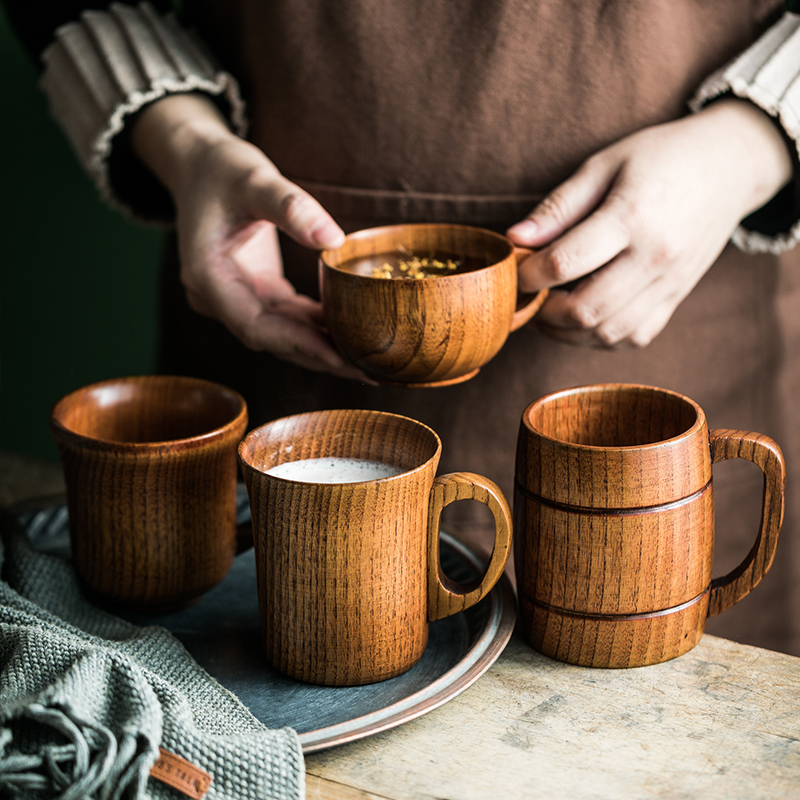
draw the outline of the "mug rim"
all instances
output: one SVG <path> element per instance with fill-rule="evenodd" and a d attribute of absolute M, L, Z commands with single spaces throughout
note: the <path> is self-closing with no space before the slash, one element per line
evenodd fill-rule
<path fill-rule="evenodd" d="M 82 386 L 61 397 L 53 406 L 50 413 L 50 424 L 54 437 L 87 447 L 129 452 L 154 451 L 179 447 L 184 449 L 204 445 L 216 439 L 221 439 L 240 426 L 246 426 L 248 411 L 247 404 L 243 396 L 234 389 L 217 382 L 191 376 L 175 375 L 149 375 L 145 374 L 112 378 Z M 98 437 L 79 432 L 68 426 L 59 418 L 59 414 L 70 400 L 105 387 L 130 385 L 135 386 L 146 381 L 164 384 L 176 381 L 180 383 L 211 389 L 221 395 L 227 395 L 233 400 L 237 407 L 236 413 L 226 422 L 205 432 L 192 436 L 180 438 L 136 442 Z"/>
<path fill-rule="evenodd" d="M 442 449 L 442 441 L 438 434 L 429 425 L 407 416 L 385 411 L 365 409 L 340 409 L 322 409 L 290 415 L 271 420 L 250 430 L 240 441 L 237 450 L 238 462 L 245 468 L 256 474 L 281 482 L 300 485 L 329 486 L 353 486 L 361 484 L 383 483 L 400 479 L 424 469 L 434 460 L 440 457 Z M 272 474 L 258 467 L 245 457 L 245 452 L 266 428 L 304 418 L 338 413 L 346 413 L 397 419 L 423 429 L 433 436 L 436 447 L 433 454 L 415 467 L 402 471 L 396 475 L 357 481 L 335 482 L 325 482 L 303 481 Z M 305 459 L 288 459 L 284 464 Z"/>
<path fill-rule="evenodd" d="M 400 223 L 360 229 L 347 234 L 343 243 L 339 248 L 327 248 L 321 251 L 318 258 L 319 264 L 326 268 L 359 280 L 385 280 L 344 270 L 338 265 L 334 265 L 325 259 L 327 255 L 338 251 L 349 242 L 370 238 L 402 229 L 444 229 L 477 232 L 508 246 L 508 253 L 498 260 L 479 268 L 455 274 L 432 275 L 403 282 L 411 285 L 446 279 L 462 279 L 468 275 L 485 271 L 499 266 L 512 256 L 516 248 L 513 242 L 504 235 L 486 228 L 455 223 Z"/>
<path fill-rule="evenodd" d="M 618 382 L 580 385 L 554 391 L 544 395 L 527 405 L 522 414 L 522 423 L 529 432 L 540 438 L 551 442 L 559 446 L 585 451 L 619 451 L 623 452 L 657 448 L 684 440 L 697 433 L 706 423 L 704 411 L 696 401 L 679 392 L 647 384 Z M 646 390 L 675 398 L 690 405 L 697 415 L 691 426 L 675 436 L 641 444 L 604 446 L 579 443 L 551 436 L 533 425 L 530 418 L 534 408 L 564 396 L 600 392 L 608 389 L 623 390 Z"/>

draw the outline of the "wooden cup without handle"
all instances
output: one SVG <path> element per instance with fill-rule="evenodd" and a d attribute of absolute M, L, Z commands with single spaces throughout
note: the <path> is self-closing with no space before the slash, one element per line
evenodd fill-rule
<path fill-rule="evenodd" d="M 405 417 L 376 411 L 336 410 L 303 414 L 269 423 L 250 432 L 239 447 L 240 462 L 250 498 L 256 557 L 263 644 L 268 661 L 279 670 L 296 679 L 324 685 L 359 685 L 387 679 L 410 669 L 422 656 L 428 640 L 428 623 L 467 608 L 485 596 L 501 576 L 510 552 L 511 522 L 509 505 L 499 488 L 488 479 L 467 472 L 435 477 L 441 450 L 440 438 L 429 427 Z M 439 557 L 439 517 L 445 505 L 460 499 L 474 499 L 487 505 L 495 517 L 496 533 L 493 553 L 484 576 L 473 586 L 459 585 L 442 574 Z M 393 477 L 350 483 L 307 483 L 268 475 L 265 471 L 283 462 L 326 457 L 355 458 L 397 465 L 405 471 Z"/>
<path fill-rule="evenodd" d="M 603 385 L 562 391 L 536 401 L 523 414 L 518 446 L 515 503 L 516 568 L 523 634 L 536 649 L 556 659 L 585 666 L 628 667 L 657 663 L 684 654 L 700 640 L 707 616 L 719 613 L 747 594 L 760 581 L 773 561 L 783 514 L 784 463 L 779 447 L 771 439 L 750 432 L 719 430 L 709 432 L 703 410 L 687 397 L 656 388 L 632 385 Z M 765 485 L 761 525 L 754 545 L 743 564 L 724 577 L 712 580 L 714 541 L 714 511 L 711 463 L 735 457 L 749 459 L 764 471 Z"/>
<path fill-rule="evenodd" d="M 363 230 L 348 236 L 343 247 L 323 252 L 320 257 L 320 288 L 326 324 L 337 347 L 349 360 L 380 382 L 413 386 L 441 386 L 468 380 L 501 349 L 509 334 L 531 320 L 547 298 L 547 289 L 521 299 L 517 294 L 517 263 L 532 251 L 514 247 L 508 238 L 484 229 L 448 224 L 410 224 Z M 394 254 L 400 251 L 423 255 L 445 253 L 483 260 L 488 265 L 477 270 L 421 279 L 381 279 L 340 269 L 342 265 L 356 258 Z"/>
<path fill-rule="evenodd" d="M 236 448 L 247 426 L 247 408 L 243 397 L 225 386 L 189 377 L 139 376 L 106 381 L 79 389 L 58 401 L 51 414 L 51 430 L 60 451 L 66 483 L 72 558 L 83 586 L 95 597 L 129 609 L 159 611 L 190 604 L 222 580 L 230 569 L 236 550 Z"/>

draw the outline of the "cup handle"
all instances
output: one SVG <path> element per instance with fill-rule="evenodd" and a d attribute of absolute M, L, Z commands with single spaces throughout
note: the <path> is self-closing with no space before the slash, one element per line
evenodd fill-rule
<path fill-rule="evenodd" d="M 518 299 L 517 308 L 513 316 L 510 331 L 515 331 L 530 321 L 543 304 L 549 293 L 549 289 L 544 289 L 532 295 L 520 295 Z M 532 254 L 534 252 L 527 248 L 515 247 L 513 253 L 517 263 L 524 258 Z"/>
<path fill-rule="evenodd" d="M 508 502 L 499 487 L 489 479 L 473 473 L 459 472 L 436 477 L 430 494 L 428 520 L 428 616 L 430 621 L 443 618 L 459 612 L 473 605 L 489 593 L 502 575 L 510 554 L 512 534 L 511 514 Z M 495 522 L 495 540 L 491 557 L 483 577 L 468 585 L 460 584 L 447 577 L 442 570 L 439 552 L 439 527 L 442 510 L 453 501 L 471 499 L 485 504 L 492 512 Z"/>
<path fill-rule="evenodd" d="M 764 489 L 760 530 L 753 546 L 744 561 L 725 576 L 712 580 L 708 613 L 709 617 L 720 613 L 733 605 L 749 593 L 762 579 L 770 567 L 774 558 L 784 512 L 785 462 L 779 446 L 771 438 L 752 432 L 723 429 L 710 430 L 710 446 L 712 463 L 735 458 L 743 458 L 756 464 L 764 473 Z"/>

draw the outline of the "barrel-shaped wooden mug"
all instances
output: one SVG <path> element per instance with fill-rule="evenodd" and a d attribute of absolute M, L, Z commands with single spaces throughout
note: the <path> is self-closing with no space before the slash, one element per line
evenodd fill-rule
<path fill-rule="evenodd" d="M 272 422 L 251 431 L 239 446 L 239 457 L 251 504 L 263 643 L 267 659 L 277 669 L 298 680 L 325 685 L 360 685 L 387 679 L 408 670 L 422 657 L 427 643 L 429 622 L 468 608 L 487 594 L 501 576 L 511 549 L 511 516 L 507 500 L 493 481 L 467 472 L 436 477 L 442 442 L 432 429 L 414 420 L 394 414 L 362 410 L 332 410 L 297 415 Z M 442 509 L 452 501 L 471 498 L 487 505 L 494 515 L 496 530 L 495 548 L 483 578 L 472 586 L 459 585 L 443 574 L 439 557 L 439 522 Z M 344 476 L 339 458 L 391 470 L 387 477 Z M 270 470 L 302 467 L 310 463 L 334 470 L 322 476 L 268 474 Z"/>
<path fill-rule="evenodd" d="M 51 414 L 51 430 L 60 451 L 66 483 L 72 558 L 85 589 L 93 596 L 119 606 L 144 611 L 158 611 L 190 604 L 222 580 L 230 569 L 236 550 L 236 448 L 247 427 L 247 407 L 240 394 L 219 384 L 187 377 L 136 376 L 109 380 L 79 389 L 58 401 Z"/>
<path fill-rule="evenodd" d="M 517 263 L 531 251 L 515 247 L 509 239 L 491 231 L 469 226 L 445 224 L 405 224 L 362 230 L 349 235 L 339 249 L 322 251 L 319 262 L 320 291 L 326 323 L 332 338 L 343 355 L 378 382 L 411 386 L 440 386 L 466 381 L 498 353 L 510 333 L 528 322 L 543 304 L 549 290 L 520 298 L 517 287 Z M 374 277 L 387 274 L 380 266 L 400 254 L 406 261 L 397 274 L 417 277 Z M 428 264 L 437 261 L 444 266 L 402 270 L 410 264 Z"/>
<path fill-rule="evenodd" d="M 753 432 L 708 429 L 705 414 L 698 404 L 677 392 L 641 385 L 607 384 L 574 388 L 547 395 L 528 406 L 523 413 L 518 440 L 514 508 L 515 530 L 515 565 L 523 636 L 539 651 L 561 661 L 585 666 L 618 668 L 655 664 L 684 654 L 700 640 L 708 616 L 718 614 L 746 595 L 761 580 L 773 561 L 782 520 L 785 471 L 782 454 L 775 441 Z M 711 463 L 732 458 L 746 458 L 762 468 L 765 484 L 761 523 L 752 549 L 743 563 L 724 577 L 712 579 L 715 534 Z"/>

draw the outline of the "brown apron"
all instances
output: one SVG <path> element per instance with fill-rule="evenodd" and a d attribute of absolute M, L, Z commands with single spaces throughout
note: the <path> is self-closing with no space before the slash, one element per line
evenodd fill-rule
<path fill-rule="evenodd" d="M 253 139 L 287 176 L 313 193 L 346 230 L 405 221 L 450 221 L 502 230 L 523 217 L 541 197 L 571 173 L 591 153 L 633 131 L 684 115 L 688 98 L 703 78 L 758 36 L 781 10 L 780 0 L 721 0 L 662 3 L 496 0 L 492 2 L 333 0 L 217 3 L 205 0 L 193 6 L 195 23 L 240 76 L 250 103 Z M 175 266 L 165 271 L 163 369 L 212 377 L 242 390 L 251 408 L 251 424 L 303 410 L 349 406 L 392 410 L 429 423 L 444 439 L 442 470 L 472 470 L 494 478 L 511 498 L 516 437 L 522 409 L 541 394 L 567 386 L 604 381 L 643 382 L 684 392 L 704 406 L 712 427 L 748 428 L 773 436 L 783 447 L 791 470 L 800 463 L 800 431 L 792 403 L 800 390 L 799 256 L 746 256 L 730 246 L 678 310 L 659 338 L 645 350 L 589 350 L 557 343 L 531 328 L 512 334 L 503 351 L 470 382 L 444 389 L 414 390 L 368 387 L 308 372 L 239 346 L 217 323 L 195 317 L 184 304 Z M 800 547 L 796 542 L 800 483 L 790 474 L 790 510 L 773 570 L 752 595 L 708 625 L 708 631 L 744 642 L 800 654 Z M 753 466 L 726 462 L 715 468 L 718 528 L 717 575 L 741 561 L 756 535 L 762 480 Z M 317 295 L 315 255 L 284 239 L 285 270 L 300 292 Z M 455 529 L 484 527 L 472 504 L 457 504 L 448 524 Z"/>

